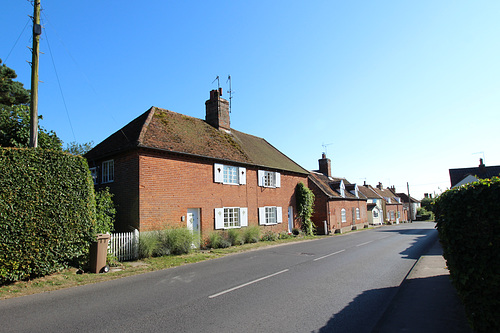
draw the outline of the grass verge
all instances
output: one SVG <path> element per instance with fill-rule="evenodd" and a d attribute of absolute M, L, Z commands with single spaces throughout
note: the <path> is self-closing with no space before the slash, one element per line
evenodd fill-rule
<path fill-rule="evenodd" d="M 139 274 L 160 270 L 221 257 L 228 255 L 257 249 L 265 247 L 306 240 L 313 240 L 322 238 L 328 236 L 309 236 L 287 239 L 282 239 L 275 241 L 264 241 L 219 249 L 213 249 L 209 251 L 195 251 L 189 254 L 179 255 L 173 255 L 144 259 L 139 261 L 119 263 L 118 267 L 113 267 L 109 273 L 103 274 L 97 274 L 87 273 L 77 274 L 77 268 L 70 268 L 60 272 L 43 277 L 27 281 L 20 281 L 5 285 L 0 286 L 0 299 L 6 299 L 79 286 L 89 284 L 102 282 Z"/>

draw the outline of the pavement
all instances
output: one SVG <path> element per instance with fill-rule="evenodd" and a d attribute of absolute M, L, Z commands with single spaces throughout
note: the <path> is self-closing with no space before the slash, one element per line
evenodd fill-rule
<path fill-rule="evenodd" d="M 468 324 L 463 306 L 449 278 L 449 273 L 439 240 L 437 240 L 425 254 L 421 256 L 401 285 L 392 302 L 373 331 L 374 332 L 423 332 L 427 333 L 438 332 L 472 332 Z"/>

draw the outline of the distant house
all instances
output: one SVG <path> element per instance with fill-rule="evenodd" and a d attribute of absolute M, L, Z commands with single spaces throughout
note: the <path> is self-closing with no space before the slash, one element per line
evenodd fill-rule
<path fill-rule="evenodd" d="M 319 170 L 310 172 L 308 186 L 313 192 L 315 196 L 314 211 L 312 219 L 317 229 L 317 234 L 324 234 L 334 232 L 341 232 L 354 229 L 362 228 L 368 225 L 367 212 L 367 203 L 366 199 L 360 191 L 357 185 L 349 183 L 345 178 L 340 178 L 332 177 L 331 172 L 331 161 L 324 153 L 319 161 Z"/>
<path fill-rule="evenodd" d="M 231 128 L 228 101 L 222 98 L 222 89 L 210 91 L 210 99 L 206 101 L 206 119 L 202 120 L 156 107 L 153 107 L 110 136 L 85 155 L 97 186 L 110 188 L 117 206 L 116 227 L 117 231 L 136 229 L 143 231 L 159 230 L 169 227 L 186 227 L 205 236 L 215 230 L 259 226 L 263 230 L 271 230 L 276 232 L 289 231 L 296 226 L 295 189 L 299 182 L 307 183 L 308 172 L 269 143 L 265 139 L 240 132 Z"/>
<path fill-rule="evenodd" d="M 382 183 L 379 183 L 374 189 L 378 195 L 379 195 L 383 198 L 385 202 L 384 219 L 387 223 L 397 224 L 408 219 L 403 208 L 403 204 L 401 198 L 395 194 L 388 188 L 383 189 Z"/>
<path fill-rule="evenodd" d="M 481 157 L 479 167 L 461 168 L 449 169 L 450 180 L 452 188 L 461 186 L 462 185 L 482 179 L 490 178 L 494 176 L 500 176 L 500 166 L 492 166 L 486 167 Z"/>
<path fill-rule="evenodd" d="M 396 193 L 396 191 L 394 187 L 390 187 L 391 191 L 398 197 L 400 198 L 402 203 L 403 203 L 403 209 L 405 213 L 409 220 L 410 218 L 410 206 L 411 208 L 411 220 L 414 221 L 416 220 L 417 212 L 418 208 L 421 208 L 420 201 L 412 197 L 408 197 L 408 194 L 404 193 Z"/>
<path fill-rule="evenodd" d="M 384 223 L 384 219 L 385 205 L 386 201 L 379 195 L 371 185 L 367 185 L 366 182 L 361 186 L 359 188 L 360 192 L 367 198 L 367 217 L 369 225 L 381 225 Z"/>

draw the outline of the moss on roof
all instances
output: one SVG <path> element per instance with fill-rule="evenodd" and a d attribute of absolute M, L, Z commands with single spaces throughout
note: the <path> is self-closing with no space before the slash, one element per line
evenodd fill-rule
<path fill-rule="evenodd" d="M 143 147 L 201 156 L 215 159 L 224 160 L 305 174 L 309 173 L 263 139 L 234 130 L 229 133 L 216 129 L 203 120 L 155 107 L 152 108 L 103 141 L 85 156 L 89 159 L 95 159 L 103 155 L 135 147 Z"/>

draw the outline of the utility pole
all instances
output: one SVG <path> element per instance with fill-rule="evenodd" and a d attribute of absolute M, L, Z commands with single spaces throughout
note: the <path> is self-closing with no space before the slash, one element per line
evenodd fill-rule
<path fill-rule="evenodd" d="M 409 188 L 409 184 L 407 181 L 407 190 L 409 202 L 409 221 L 411 224 L 412 220 L 412 211 L 411 200 Z"/>
<path fill-rule="evenodd" d="M 38 82 L 39 54 L 39 42 L 42 31 L 40 23 L 40 5 L 41 0 L 33 0 L 34 7 L 33 26 L 33 38 L 32 57 L 31 68 L 32 66 L 31 82 L 30 119 L 30 138 L 29 147 L 37 148 L 38 144 Z"/>

